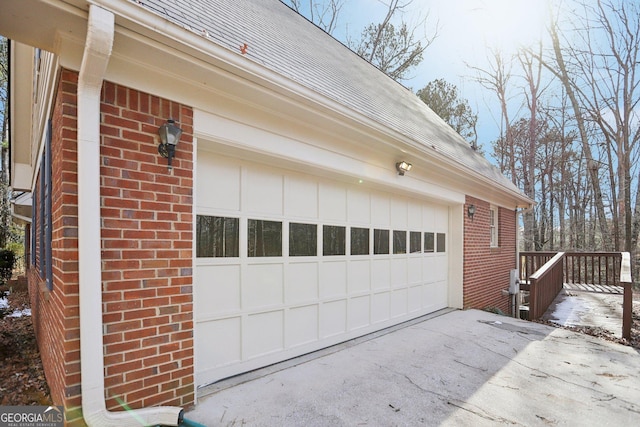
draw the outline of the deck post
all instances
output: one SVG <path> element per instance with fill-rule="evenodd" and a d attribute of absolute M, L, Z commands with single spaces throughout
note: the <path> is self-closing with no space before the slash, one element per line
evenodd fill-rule
<path fill-rule="evenodd" d="M 626 339 L 631 339 L 632 309 L 632 281 L 630 263 L 630 254 L 627 252 L 622 252 L 621 266 L 620 271 L 620 281 L 624 288 L 623 299 L 623 306 L 622 337 Z"/>

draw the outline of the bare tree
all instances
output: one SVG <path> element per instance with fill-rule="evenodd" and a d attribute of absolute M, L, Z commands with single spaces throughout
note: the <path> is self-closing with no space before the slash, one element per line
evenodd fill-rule
<path fill-rule="evenodd" d="M 562 38 L 556 20 L 550 28 L 550 33 L 553 44 L 553 63 L 546 66 L 559 77 L 571 100 L 580 131 L 584 154 L 587 158 L 590 180 L 595 192 L 595 207 L 605 247 L 634 251 L 639 229 L 633 229 L 634 220 L 631 195 L 632 182 L 631 165 L 638 157 L 640 134 L 637 113 L 639 77 L 637 73 L 639 65 L 640 13 L 637 3 L 620 0 L 599 0 L 594 3 L 584 2 L 580 3 L 582 13 L 578 15 L 571 32 L 572 39 Z M 601 188 L 601 179 L 598 171 L 603 168 L 608 169 L 605 174 L 611 185 L 613 228 L 613 245 L 609 244 L 609 231 Z M 594 156 L 592 147 L 603 154 L 606 162 L 602 162 Z M 588 123 L 592 125 L 593 133 L 588 133 Z"/>
<path fill-rule="evenodd" d="M 305 1 L 301 0 L 290 0 L 287 2 L 292 9 L 299 13 L 304 15 L 305 10 L 308 15 L 308 19 L 328 33 L 332 35 L 337 26 L 341 10 L 344 4 L 345 0 L 327 0 L 323 1 L 313 0 L 309 0 Z"/>
<path fill-rule="evenodd" d="M 421 62 L 423 52 L 430 46 L 437 36 L 437 24 L 430 36 L 426 31 L 423 37 L 416 37 L 416 30 L 421 26 L 425 25 L 428 15 L 417 24 L 410 27 L 404 20 L 398 25 L 394 25 L 392 21 L 394 17 L 403 13 L 412 2 L 411 0 L 401 4 L 399 0 L 390 0 L 385 18 L 378 24 L 370 23 L 362 32 L 359 40 L 348 40 L 347 45 L 357 54 L 395 80 L 400 81 L 409 78 L 408 73 Z"/>
<path fill-rule="evenodd" d="M 500 164 L 501 171 L 509 176 L 514 184 L 517 184 L 517 174 L 515 162 L 515 149 L 511 126 L 512 126 L 508 105 L 509 103 L 509 88 L 511 76 L 511 66 L 506 63 L 500 50 L 490 50 L 491 55 L 488 59 L 488 70 L 467 64 L 470 69 L 476 73 L 475 80 L 481 85 L 496 95 L 499 101 L 501 114 L 500 125 L 501 156 L 498 160 Z"/>

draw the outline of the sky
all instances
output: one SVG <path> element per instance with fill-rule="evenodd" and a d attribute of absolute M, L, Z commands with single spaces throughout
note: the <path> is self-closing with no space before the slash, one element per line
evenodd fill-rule
<path fill-rule="evenodd" d="M 514 53 L 519 45 L 530 45 L 544 34 L 548 0 L 413 0 L 402 17 L 409 24 L 418 22 L 426 16 L 426 32 L 430 35 L 437 24 L 438 35 L 424 53 L 422 64 L 411 73 L 412 78 L 402 83 L 414 91 L 424 87 L 428 82 L 441 78 L 457 86 L 461 97 L 467 99 L 479 116 L 478 129 L 478 141 L 488 155 L 491 151 L 490 143 L 500 136 L 500 110 L 496 97 L 478 84 L 473 78 L 478 74 L 465 64 L 487 69 L 488 46 L 499 47 L 507 55 Z M 385 16 L 389 0 L 346 0 L 341 12 L 339 24 L 333 35 L 342 40 L 345 34 L 357 39 L 363 27 L 372 22 L 379 23 Z"/>

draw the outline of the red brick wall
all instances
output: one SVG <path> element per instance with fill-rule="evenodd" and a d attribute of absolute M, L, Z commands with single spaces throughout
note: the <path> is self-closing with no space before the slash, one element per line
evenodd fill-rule
<path fill-rule="evenodd" d="M 482 200 L 467 196 L 465 205 L 464 238 L 464 307 L 482 309 L 497 308 L 510 315 L 509 297 L 502 295 L 502 289 L 508 289 L 510 269 L 516 268 L 516 211 L 503 208 L 498 208 L 498 247 L 490 248 L 489 208 L 491 204 Z M 472 204 L 476 206 L 476 212 L 472 220 L 466 215 L 467 207 Z"/>
<path fill-rule="evenodd" d="M 193 368 L 192 231 L 193 155 L 191 108 L 110 83 L 104 83 L 101 102 L 101 207 L 105 390 L 107 408 L 120 411 L 123 404 L 136 408 L 162 404 L 166 405 L 189 406 L 194 402 Z M 62 69 L 52 119 L 53 184 L 52 219 L 53 292 L 45 292 L 36 263 L 29 271 L 30 287 L 35 327 L 47 378 L 55 404 L 64 405 L 71 425 L 83 425 L 78 409 L 81 404 L 79 340 L 77 214 L 77 73 Z M 157 128 L 171 116 L 184 131 L 170 173 L 163 158 L 157 154 Z M 39 225 L 35 222 L 32 231 L 38 237 Z"/>
<path fill-rule="evenodd" d="M 37 180 L 34 193 L 37 203 L 35 210 L 37 217 L 32 229 L 37 241 L 35 265 L 31 265 L 28 273 L 34 325 L 47 380 L 54 403 L 70 409 L 80 406 L 79 320 L 78 313 L 77 188 L 76 159 L 76 113 L 76 100 L 77 74 L 63 70 L 58 86 L 52 117 L 52 136 L 51 141 L 52 163 L 52 258 L 53 290 L 49 293 L 39 272 L 41 262 L 39 249 L 42 243 L 40 239 L 40 193 L 41 177 Z"/>
<path fill-rule="evenodd" d="M 181 406 L 193 404 L 195 396 L 193 373 L 193 305 L 192 301 L 193 177 L 192 110 L 179 104 L 110 83 L 104 83 L 102 95 L 101 195 L 104 325 L 105 360 L 107 407 L 118 410 L 123 402 L 133 408 L 162 404 Z M 173 117 L 184 132 L 178 146 L 172 172 L 168 171 L 167 160 L 158 155 L 158 127 Z"/>

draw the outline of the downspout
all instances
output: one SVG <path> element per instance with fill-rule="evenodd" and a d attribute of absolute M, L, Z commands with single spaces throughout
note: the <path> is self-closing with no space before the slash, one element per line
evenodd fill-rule
<path fill-rule="evenodd" d="M 100 97 L 103 80 L 110 57 L 114 38 L 114 14 L 94 5 L 90 4 L 86 42 L 79 74 L 77 100 L 78 122 L 78 231 L 80 330 L 82 409 L 84 419 L 88 426 L 114 426 L 133 427 L 162 425 L 177 426 L 182 420 L 183 409 L 178 407 L 156 407 L 117 412 L 107 412 L 105 401 L 103 343 L 100 214 Z"/>

